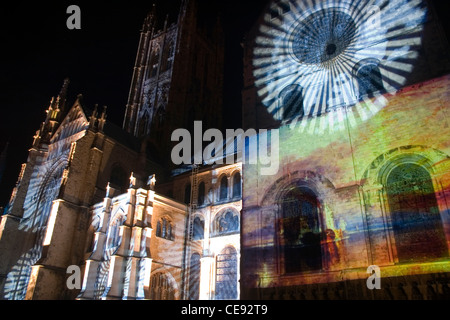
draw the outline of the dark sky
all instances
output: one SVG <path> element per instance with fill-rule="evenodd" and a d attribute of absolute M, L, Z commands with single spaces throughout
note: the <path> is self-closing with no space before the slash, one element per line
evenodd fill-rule
<path fill-rule="evenodd" d="M 139 38 L 139 34 L 144 18 L 151 9 L 154 1 L 160 10 L 175 14 L 178 10 L 179 0 L 119 1 L 94 1 L 37 1 L 31 2 L 15 1 L 9 2 L 0 9 L 1 60 L 0 65 L 0 106 L 3 111 L 0 120 L 0 152 L 8 141 L 9 146 L 5 172 L 0 183 L 0 206 L 6 205 L 20 170 L 20 165 L 26 161 L 32 138 L 45 116 L 51 97 L 57 95 L 65 77 L 70 77 L 69 101 L 73 101 L 77 94 L 82 93 L 87 107 L 92 108 L 93 104 L 108 105 L 108 120 L 121 126 L 131 80 Z M 267 1 L 263 0 L 202 0 L 216 3 L 222 14 L 226 37 L 225 108 L 225 121 L 240 119 L 239 108 L 241 104 L 242 62 L 242 51 L 240 43 L 245 33 L 254 22 Z M 65 11 L 70 4 L 77 4 L 81 9 L 82 30 L 67 30 L 66 21 L 69 16 Z M 435 0 L 442 21 L 448 26 L 449 20 L 449 1 Z M 236 121 L 231 125 L 236 127 Z"/>
<path fill-rule="evenodd" d="M 0 105 L 3 111 L 0 120 L 0 153 L 8 141 L 9 145 L 5 172 L 0 183 L 0 206 L 4 206 L 8 200 L 19 173 L 21 164 L 26 162 L 28 150 L 31 146 L 33 136 L 43 120 L 51 98 L 57 95 L 65 78 L 70 77 L 69 102 L 73 102 L 77 94 L 83 94 L 85 105 L 91 109 L 96 104 L 108 106 L 108 119 L 121 127 L 127 100 L 142 24 L 145 17 L 155 2 L 159 11 L 167 12 L 173 16 L 178 13 L 180 0 L 163 0 L 129 1 L 36 1 L 32 2 L 12 1 L 0 9 L 1 60 L 0 67 Z M 239 109 L 241 103 L 240 92 L 240 84 L 242 80 L 242 53 L 240 42 L 245 32 L 257 17 L 265 1 L 258 0 L 228 1 L 217 1 L 216 7 L 221 11 L 227 42 L 227 65 L 226 80 L 227 86 L 225 108 Z M 81 30 L 67 30 L 66 21 L 69 16 L 65 11 L 70 4 L 77 4 L 81 10 Z M 229 119 L 237 119 L 229 112 L 225 112 Z M 217 0 L 204 0 L 210 3 Z"/>

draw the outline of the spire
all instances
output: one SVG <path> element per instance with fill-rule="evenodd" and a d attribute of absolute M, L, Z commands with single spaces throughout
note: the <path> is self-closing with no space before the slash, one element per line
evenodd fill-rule
<path fill-rule="evenodd" d="M 156 22 L 156 6 L 157 5 L 153 4 L 152 9 L 148 14 L 144 21 L 142 33 L 143 31 L 144 33 L 152 31 Z"/>
<path fill-rule="evenodd" d="M 69 78 L 65 78 L 67 79 L 64 79 L 63 85 L 61 89 L 57 99 L 58 101 L 58 106 L 62 113 L 63 112 L 64 112 L 67 96 L 68 87 L 70 83 L 70 79 Z"/>

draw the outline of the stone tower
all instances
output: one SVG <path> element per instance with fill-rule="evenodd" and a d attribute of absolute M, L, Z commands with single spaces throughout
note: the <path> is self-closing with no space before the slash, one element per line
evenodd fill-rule
<path fill-rule="evenodd" d="M 224 53 L 224 39 L 220 22 L 216 15 L 211 13 L 210 5 L 203 3 L 200 7 L 197 1 L 183 0 L 177 17 L 173 20 L 168 14 L 163 21 L 154 7 L 145 20 L 143 25 L 123 126 L 124 130 L 143 140 L 143 149 L 153 158 L 168 164 L 171 147 L 171 134 L 175 129 L 182 128 L 193 130 L 194 120 L 202 120 L 205 128 L 221 128 L 221 120 L 222 104 Z"/>

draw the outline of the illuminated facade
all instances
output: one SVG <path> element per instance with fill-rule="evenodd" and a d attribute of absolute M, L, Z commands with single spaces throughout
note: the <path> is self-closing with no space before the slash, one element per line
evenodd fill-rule
<path fill-rule="evenodd" d="M 165 165 L 171 149 L 170 136 L 175 128 L 192 128 L 195 120 L 202 120 L 205 128 L 221 128 L 223 65 L 223 36 L 218 26 L 205 26 L 195 20 L 206 12 L 193 1 L 183 1 L 176 20 L 159 20 L 154 11 L 148 15 L 143 27 L 122 129 L 106 121 L 106 109 L 87 112 L 80 95 L 70 109 L 66 101 L 68 81 L 50 105 L 44 122 L 37 133 L 0 226 L 0 299 L 148 299 L 152 300 L 265 299 L 434 299 L 449 298 L 450 198 L 450 130 L 449 125 L 450 55 L 432 8 L 423 0 L 338 1 L 328 0 L 281 0 L 270 3 L 244 44 L 244 129 L 279 129 L 280 144 L 270 152 L 279 151 L 279 171 L 273 175 L 261 175 L 259 165 L 244 163 L 177 167 Z M 367 289 L 368 266 L 380 267 L 382 291 Z M 68 287 L 70 266 L 80 267 L 80 289 Z"/>
<path fill-rule="evenodd" d="M 128 172 L 134 171 L 137 177 L 145 177 L 146 171 L 163 172 L 158 165 L 140 157 L 139 144 L 119 128 L 106 121 L 106 108 L 100 115 L 95 109 L 88 118 L 82 105 L 81 95 L 70 109 L 65 108 L 65 92 L 68 84 L 67 80 L 64 87 L 57 99 L 53 99 L 47 113 L 46 120 L 36 134 L 27 162 L 23 166 L 6 214 L 2 216 L 2 225 L 0 241 L 1 247 L 2 298 L 11 299 L 68 299 L 76 296 L 65 288 L 66 274 L 64 270 L 70 265 L 78 265 L 84 260 L 86 240 L 89 235 L 87 228 L 91 220 L 89 206 L 100 201 L 104 196 L 108 182 L 118 190 L 126 192 Z M 118 141 L 129 141 L 125 145 Z"/>
<path fill-rule="evenodd" d="M 280 170 L 275 176 L 262 176 L 255 165 L 243 165 L 245 187 L 243 192 L 241 297 L 245 299 L 432 299 L 449 297 L 450 200 L 450 152 L 448 124 L 450 77 L 449 51 L 432 8 L 422 1 L 273 1 L 247 39 L 245 56 L 244 120 L 246 128 L 280 128 Z M 379 266 L 381 274 L 381 290 L 368 290 L 368 266 Z"/>
<path fill-rule="evenodd" d="M 106 120 L 106 107 L 102 112 L 86 110 L 80 95 L 71 108 L 66 107 L 67 80 L 57 99 L 52 100 L 45 121 L 36 135 L 27 162 L 23 166 L 6 213 L 2 216 L 0 234 L 0 299 L 145 299 L 160 300 L 183 299 L 239 299 L 241 169 L 239 165 L 200 168 L 198 177 L 190 171 L 168 179 L 174 168 L 168 165 L 171 147 L 170 136 L 175 127 L 191 129 L 195 120 L 202 120 L 205 127 L 221 128 L 222 102 L 224 39 L 218 19 L 204 19 L 213 12 L 193 1 L 182 1 L 178 15 L 162 20 L 155 7 L 144 21 L 122 130 Z M 68 267 L 79 266 L 81 273 L 81 289 L 67 287 Z M 194 186 L 186 195 L 187 184 Z M 216 174 L 226 185 L 217 182 Z"/>

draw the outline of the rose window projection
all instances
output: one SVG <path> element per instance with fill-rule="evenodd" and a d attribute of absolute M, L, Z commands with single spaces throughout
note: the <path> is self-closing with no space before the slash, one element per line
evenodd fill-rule
<path fill-rule="evenodd" d="M 345 121 L 354 127 L 358 121 L 365 121 L 386 105 L 386 94 L 393 93 L 406 83 L 408 74 L 413 70 L 422 41 L 423 22 L 426 16 L 426 10 L 422 1 L 391 0 L 323 1 L 281 0 L 271 5 L 265 15 L 253 53 L 253 75 L 260 100 L 275 120 L 313 134 L 342 129 Z M 317 121 L 306 121 L 316 117 L 321 118 Z"/>

